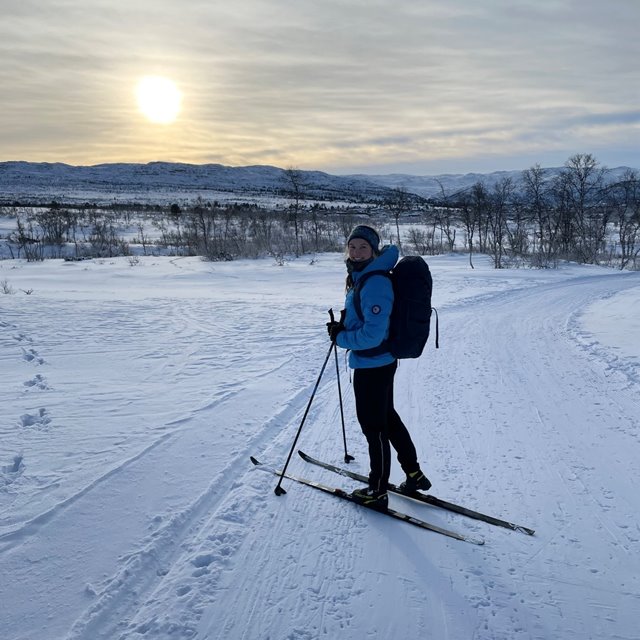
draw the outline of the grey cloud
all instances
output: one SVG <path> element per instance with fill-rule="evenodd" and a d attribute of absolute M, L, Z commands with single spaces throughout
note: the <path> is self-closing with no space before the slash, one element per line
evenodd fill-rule
<path fill-rule="evenodd" d="M 432 154 L 480 156 L 483 147 L 506 154 L 525 145 L 554 144 L 576 126 L 593 136 L 585 142 L 620 145 L 617 128 L 637 125 L 639 43 L 634 33 L 640 14 L 637 0 L 618 0 L 605 6 L 593 0 L 461 1 L 369 0 L 274 0 L 198 1 L 51 0 L 45 3 L 26 0 L 5 10 L 0 25 L 0 82 L 13 89 L 0 97 L 4 123 L 0 128 L 0 146 L 19 159 L 20 149 L 47 148 L 51 156 L 68 152 L 71 143 L 91 150 L 92 161 L 115 160 L 148 149 L 149 161 L 175 152 L 136 128 L 131 86 L 139 75 L 158 72 L 174 78 L 185 94 L 179 153 L 185 161 L 222 161 L 287 158 L 293 164 L 335 165 L 336 159 L 350 151 L 384 163 L 428 162 Z"/>

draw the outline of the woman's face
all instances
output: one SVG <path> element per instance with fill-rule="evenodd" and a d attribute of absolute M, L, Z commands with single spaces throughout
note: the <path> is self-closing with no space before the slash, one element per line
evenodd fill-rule
<path fill-rule="evenodd" d="M 373 250 L 370 244 L 366 240 L 359 238 L 353 238 L 348 244 L 348 251 L 349 259 L 355 262 L 359 262 L 367 260 L 371 258 L 373 254 Z"/>

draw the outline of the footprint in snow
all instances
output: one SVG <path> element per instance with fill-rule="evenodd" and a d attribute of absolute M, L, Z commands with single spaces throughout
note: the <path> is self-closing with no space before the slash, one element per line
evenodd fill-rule
<path fill-rule="evenodd" d="M 0 487 L 6 486 L 10 484 L 20 476 L 24 471 L 24 459 L 22 454 L 18 454 L 13 457 L 13 462 L 0 467 Z"/>
<path fill-rule="evenodd" d="M 20 417 L 20 422 L 23 427 L 28 427 L 45 428 L 50 424 L 51 420 L 45 408 L 41 408 L 36 414 L 32 414 L 28 413 L 24 414 Z"/>
<path fill-rule="evenodd" d="M 37 388 L 41 390 L 46 390 L 50 388 L 47 383 L 45 378 L 42 375 L 38 374 L 35 377 L 23 383 L 24 386 L 30 388 Z"/>
<path fill-rule="evenodd" d="M 38 352 L 34 349 L 26 349 L 22 348 L 23 352 L 23 360 L 34 363 L 40 365 L 44 364 L 45 360 L 39 356 Z"/>

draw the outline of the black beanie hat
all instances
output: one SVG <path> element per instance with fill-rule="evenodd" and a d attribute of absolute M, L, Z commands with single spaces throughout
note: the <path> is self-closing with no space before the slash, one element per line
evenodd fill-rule
<path fill-rule="evenodd" d="M 371 227 L 364 225 L 358 225 L 351 232 L 347 241 L 347 245 L 353 238 L 360 238 L 366 240 L 372 248 L 376 255 L 379 251 L 380 238 L 377 232 Z"/>

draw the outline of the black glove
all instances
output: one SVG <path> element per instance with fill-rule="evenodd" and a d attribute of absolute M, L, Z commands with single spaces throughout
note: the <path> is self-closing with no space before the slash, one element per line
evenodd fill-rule
<path fill-rule="evenodd" d="M 334 321 L 326 323 L 328 334 L 332 342 L 334 342 L 338 334 L 345 329 L 343 322 Z"/>
<path fill-rule="evenodd" d="M 337 335 L 342 331 L 345 330 L 344 321 L 346 313 L 346 309 L 342 309 L 340 313 L 340 321 L 335 321 L 334 318 L 333 312 L 331 309 L 330 312 L 331 322 L 326 323 L 328 334 L 333 343 L 336 339 Z"/>

